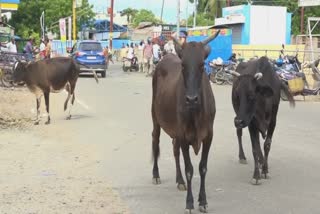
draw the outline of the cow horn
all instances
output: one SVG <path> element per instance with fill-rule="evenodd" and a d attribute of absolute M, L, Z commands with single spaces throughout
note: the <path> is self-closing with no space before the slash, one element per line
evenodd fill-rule
<path fill-rule="evenodd" d="M 241 74 L 235 71 L 231 71 L 233 70 L 229 71 L 229 73 L 235 76 L 239 77 L 240 75 Z"/>
<path fill-rule="evenodd" d="M 176 37 L 172 36 L 172 38 L 175 44 L 180 48 L 181 48 L 181 45 L 179 41 Z"/>
<path fill-rule="evenodd" d="M 213 35 L 209 37 L 203 41 L 202 40 L 202 44 L 206 45 L 213 40 L 219 35 L 220 31 L 221 30 L 217 30 L 214 35 Z"/>
<path fill-rule="evenodd" d="M 264 75 L 260 72 L 259 72 L 255 74 L 254 77 L 257 81 L 258 80 L 262 78 L 263 76 Z"/>
<path fill-rule="evenodd" d="M 19 61 L 17 61 L 14 63 L 13 70 L 17 70 L 16 69 L 19 63 Z"/>

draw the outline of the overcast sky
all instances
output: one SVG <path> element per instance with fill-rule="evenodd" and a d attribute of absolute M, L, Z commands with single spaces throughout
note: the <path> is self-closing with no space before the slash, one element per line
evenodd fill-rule
<path fill-rule="evenodd" d="M 131 7 L 137 9 L 142 9 L 142 8 L 150 10 L 158 17 L 160 17 L 161 13 L 162 0 L 114 0 L 114 5 L 115 11 L 120 11 L 126 8 Z M 168 23 L 176 23 L 177 17 L 176 18 L 177 8 L 177 0 L 164 0 L 165 4 L 163 14 L 163 19 Z M 110 7 L 110 0 L 89 0 L 90 3 L 94 5 L 94 10 L 97 11 L 106 11 L 106 7 Z M 193 10 L 193 5 L 189 3 L 190 4 L 187 4 L 188 0 L 180 0 L 180 4 L 181 6 L 180 8 L 181 14 L 180 18 L 185 20 L 186 16 L 187 8 L 188 6 L 188 14 L 191 14 Z"/>

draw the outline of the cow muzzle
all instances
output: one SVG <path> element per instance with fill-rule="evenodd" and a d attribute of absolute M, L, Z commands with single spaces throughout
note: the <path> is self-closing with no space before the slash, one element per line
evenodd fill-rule
<path fill-rule="evenodd" d="M 236 117 L 234 120 L 234 124 L 236 128 L 242 128 L 246 127 L 244 120 L 240 119 Z"/>
<path fill-rule="evenodd" d="M 191 96 L 187 95 L 185 98 L 186 104 L 191 106 L 199 104 L 199 99 L 197 95 L 193 96 Z"/>

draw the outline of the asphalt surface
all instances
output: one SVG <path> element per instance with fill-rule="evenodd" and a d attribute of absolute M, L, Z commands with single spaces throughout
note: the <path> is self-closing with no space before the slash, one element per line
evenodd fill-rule
<path fill-rule="evenodd" d="M 244 148 L 248 161 L 248 165 L 239 165 L 238 160 L 238 149 L 235 129 L 233 125 L 234 112 L 232 108 L 230 95 L 232 87 L 212 85 L 216 101 L 217 114 L 215 119 L 213 144 L 209 156 L 207 180 L 206 184 L 209 209 L 209 213 L 228 214 L 232 213 L 243 214 L 257 213 L 264 214 L 293 214 L 308 213 L 313 214 L 320 213 L 320 171 L 320 152 L 319 113 L 320 103 L 314 102 L 297 102 L 296 108 L 292 109 L 287 102 L 281 102 L 278 117 L 278 121 L 271 148 L 269 163 L 271 180 L 263 180 L 262 185 L 256 186 L 251 185 L 250 181 L 253 173 L 253 160 L 248 131 L 244 129 Z M 108 76 L 97 86 L 89 79 L 80 79 L 78 86 L 78 93 L 81 100 L 87 104 L 91 113 L 95 119 L 90 120 L 90 132 L 96 137 L 90 142 L 101 144 L 102 151 L 105 152 L 103 164 L 103 172 L 112 183 L 115 190 L 119 191 L 120 195 L 132 213 L 144 214 L 184 213 L 186 192 L 179 192 L 176 187 L 175 180 L 175 167 L 172 149 L 171 141 L 163 131 L 160 140 L 161 155 L 159 165 L 162 184 L 157 186 L 152 184 L 151 138 L 152 125 L 150 109 L 151 103 L 151 78 L 146 78 L 142 73 L 123 73 L 118 66 L 111 66 Z M 196 203 L 198 194 L 200 180 L 198 166 L 200 158 L 192 154 L 192 160 L 195 171 L 193 182 L 193 191 Z M 84 118 L 78 121 L 81 127 L 85 127 L 88 120 Z"/>
<path fill-rule="evenodd" d="M 73 109 L 74 119 L 66 122 L 62 113 L 62 103 L 54 104 L 57 100 L 64 98 L 64 94 L 56 95 L 52 102 L 51 119 L 54 126 L 61 126 L 70 139 L 80 144 L 85 144 L 89 147 L 93 145 L 99 148 L 97 156 L 102 157 L 99 175 L 111 182 L 114 190 L 118 191 L 124 203 L 126 203 L 131 213 L 138 214 L 175 214 L 184 212 L 186 192 L 178 191 L 175 182 L 175 166 L 171 141 L 165 133 L 161 133 L 160 145 L 161 153 L 159 163 L 159 167 L 162 184 L 156 186 L 152 184 L 152 172 L 151 139 L 152 123 L 151 116 L 151 79 L 140 73 L 126 73 L 122 72 L 119 65 L 111 65 L 106 77 L 97 85 L 92 77 L 81 77 L 78 82 L 76 90 L 77 101 Z M 217 112 L 214 124 L 214 131 L 213 144 L 209 153 L 208 170 L 206 184 L 207 198 L 209 207 L 208 213 L 230 214 L 234 213 L 241 214 L 299 214 L 303 213 L 314 214 L 320 213 L 320 157 L 319 102 L 298 102 L 293 110 L 287 102 L 281 102 L 278 117 L 278 121 L 273 140 L 269 160 L 269 168 L 271 179 L 262 181 L 262 185 L 254 186 L 250 183 L 253 172 L 253 160 L 251 146 L 247 129 L 244 131 L 243 144 L 248 161 L 247 165 L 238 164 L 238 149 L 236 131 L 233 125 L 234 114 L 231 103 L 231 87 L 213 85 L 213 91 L 215 96 Z M 198 166 L 201 156 L 195 156 L 191 149 L 192 155 L 192 162 L 194 167 L 193 190 L 195 201 L 195 213 L 199 213 L 197 203 L 200 181 Z"/>

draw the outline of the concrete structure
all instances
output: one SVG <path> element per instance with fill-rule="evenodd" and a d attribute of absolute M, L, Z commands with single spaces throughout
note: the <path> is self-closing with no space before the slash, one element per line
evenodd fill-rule
<path fill-rule="evenodd" d="M 216 26 L 222 25 L 226 25 L 232 29 L 233 39 L 233 44 L 260 45 L 289 44 L 291 43 L 291 13 L 288 13 L 286 7 L 267 6 L 245 5 L 238 5 L 240 6 L 227 7 L 222 10 L 223 18 L 218 18 L 214 21 Z"/>

